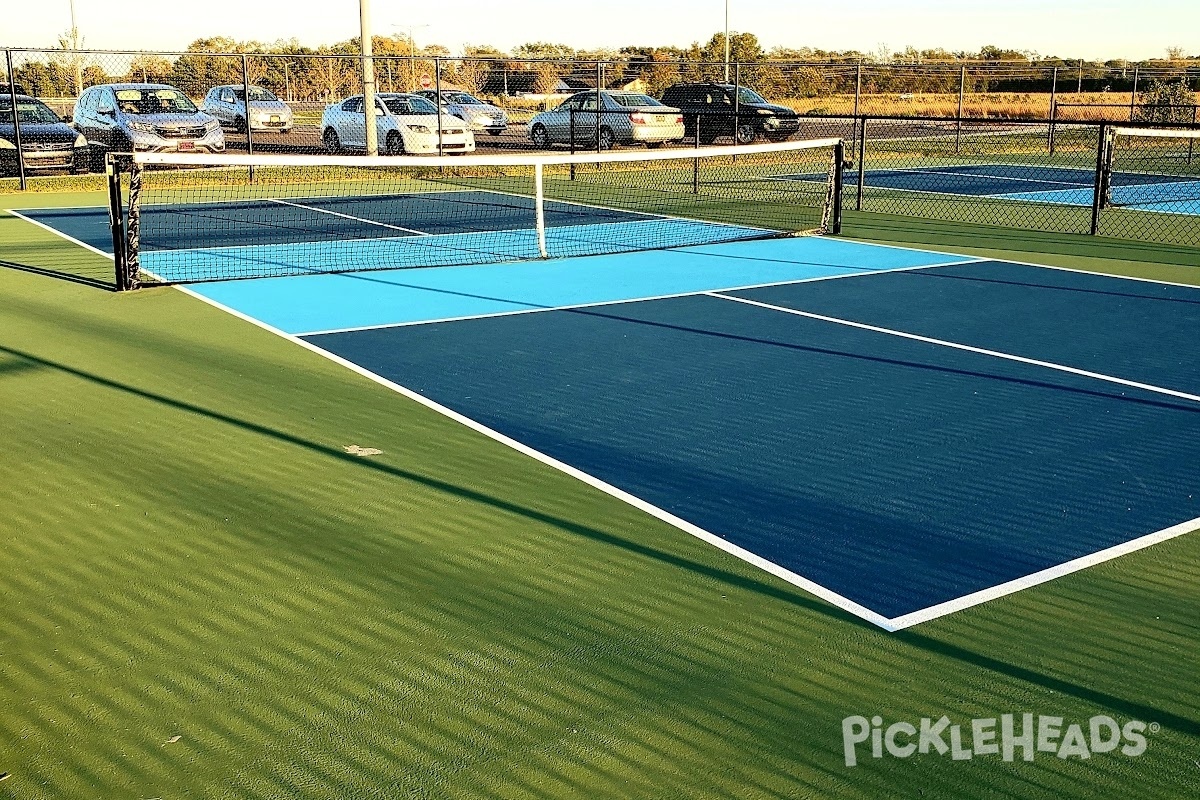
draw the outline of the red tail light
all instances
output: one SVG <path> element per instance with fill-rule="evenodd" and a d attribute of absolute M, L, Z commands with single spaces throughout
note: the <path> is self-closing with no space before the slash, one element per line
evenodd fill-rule
<path fill-rule="evenodd" d="M 647 119 L 643 114 L 639 113 L 634 113 L 630 115 L 630 119 L 631 123 L 636 124 L 647 124 Z"/>

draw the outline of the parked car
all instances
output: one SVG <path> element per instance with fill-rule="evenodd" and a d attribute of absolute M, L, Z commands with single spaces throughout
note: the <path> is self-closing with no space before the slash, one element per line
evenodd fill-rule
<path fill-rule="evenodd" d="M 640 143 L 659 148 L 663 143 L 683 140 L 685 133 L 684 123 L 679 110 L 642 93 L 619 91 L 585 91 L 574 94 L 556 108 L 536 115 L 528 123 L 528 136 L 536 147 L 545 148 L 558 144 L 571 144 L 573 132 L 575 144 L 609 149 L 616 144 Z M 597 96 L 601 103 L 598 110 Z"/>
<path fill-rule="evenodd" d="M 381 93 L 376 96 L 376 126 L 379 151 L 386 154 L 414 154 L 439 153 L 439 142 L 442 151 L 453 153 L 473 152 L 475 148 L 474 136 L 462 120 L 448 114 L 440 114 L 436 105 L 423 97 L 407 93 Z M 327 106 L 322 117 L 322 138 L 327 151 L 338 152 L 347 149 L 366 149 L 366 118 L 363 111 L 363 95 L 355 95 L 341 102 Z"/>
<path fill-rule="evenodd" d="M 508 125 L 507 114 L 503 109 L 476 98 L 466 92 L 442 90 L 440 94 L 440 104 L 443 110 L 467 122 L 473 131 L 487 130 L 491 135 L 500 135 Z M 435 90 L 422 90 L 414 93 L 436 103 L 439 103 L 439 92 Z"/>
<path fill-rule="evenodd" d="M 82 135 L 42 102 L 30 96 L 17 94 L 16 99 L 17 119 L 20 127 L 21 151 L 25 171 L 68 170 L 74 172 L 86 172 L 89 165 L 87 140 Z M 0 95 L 0 175 L 12 175 L 19 173 L 16 128 L 12 122 L 13 98 L 6 92 Z"/>
<path fill-rule="evenodd" d="M 218 119 L 223 127 L 245 133 L 248 119 L 251 131 L 277 131 L 283 133 L 289 132 L 294 127 L 294 116 L 291 107 L 267 89 L 255 86 L 249 86 L 250 102 L 248 114 L 246 104 L 246 87 L 240 84 L 214 86 L 208 92 L 202 105 L 203 111 Z"/>
<path fill-rule="evenodd" d="M 749 144 L 757 138 L 763 138 L 773 141 L 782 141 L 799 131 L 799 117 L 793 109 L 771 103 L 753 90 L 724 83 L 681 83 L 668 87 L 662 95 L 663 102 L 681 108 L 688 137 L 696 137 L 699 127 L 699 142 L 710 145 L 718 136 L 732 136 L 738 144 Z"/>
<path fill-rule="evenodd" d="M 76 129 L 85 136 L 90 147 L 93 165 L 102 169 L 105 153 L 130 151 L 219 153 L 225 150 L 224 134 L 219 123 L 212 115 L 201 112 L 187 96 L 177 88 L 162 84 L 103 84 L 87 88 L 75 104 L 73 118 Z"/>

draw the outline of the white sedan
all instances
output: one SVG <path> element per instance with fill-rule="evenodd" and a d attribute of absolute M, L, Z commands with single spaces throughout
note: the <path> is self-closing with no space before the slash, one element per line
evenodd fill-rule
<path fill-rule="evenodd" d="M 376 123 L 378 147 L 381 154 L 472 153 L 475 149 L 474 135 L 460 118 L 440 113 L 431 101 L 413 94 L 393 93 L 376 94 Z M 327 106 L 322 116 L 322 139 L 327 150 L 337 153 L 346 150 L 362 150 L 366 148 L 366 129 L 363 95 L 355 95 L 341 102 Z"/>

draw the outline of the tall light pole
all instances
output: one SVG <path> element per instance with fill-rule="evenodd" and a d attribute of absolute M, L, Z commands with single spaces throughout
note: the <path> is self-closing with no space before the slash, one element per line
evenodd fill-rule
<path fill-rule="evenodd" d="M 725 83 L 729 83 L 730 59 L 729 22 L 729 0 L 725 0 L 724 51 L 724 79 Z"/>
<path fill-rule="evenodd" d="M 377 120 L 375 110 L 375 83 L 370 20 L 370 0 L 359 0 L 360 8 L 360 25 L 363 83 L 363 107 L 365 127 L 365 141 L 367 156 L 378 156 L 378 143 Z"/>
<path fill-rule="evenodd" d="M 74 0 L 70 0 L 70 8 L 71 24 L 70 37 L 72 50 L 75 52 L 72 58 L 74 63 L 75 81 L 75 94 L 77 98 L 82 92 L 83 87 L 82 68 L 82 63 L 78 52 L 79 48 L 79 40 L 78 29 L 76 23 Z"/>
<path fill-rule="evenodd" d="M 393 26 L 407 31 L 408 35 L 410 84 L 410 89 L 417 88 L 416 82 L 415 65 L 415 57 L 416 51 L 414 30 L 420 28 L 427 28 L 431 25 L 427 23 L 425 24 L 397 24 Z"/>

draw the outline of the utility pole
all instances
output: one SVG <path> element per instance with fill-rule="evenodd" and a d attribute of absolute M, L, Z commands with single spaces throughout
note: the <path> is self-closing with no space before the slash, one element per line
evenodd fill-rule
<path fill-rule="evenodd" d="M 365 141 L 367 156 L 378 156 L 378 141 L 377 118 L 375 104 L 375 81 L 370 20 L 370 0 L 359 0 L 360 8 L 360 26 L 362 61 L 363 105 L 365 128 Z"/>
<path fill-rule="evenodd" d="M 729 83 L 730 61 L 729 21 L 729 0 L 725 0 L 724 49 L 724 82 Z"/>
<path fill-rule="evenodd" d="M 70 35 L 71 47 L 74 52 L 72 58 L 75 75 L 75 96 L 78 97 L 82 94 L 83 85 L 82 68 L 82 62 L 78 52 L 80 43 L 76 21 L 74 0 L 70 0 L 70 6 L 71 26 Z"/>

